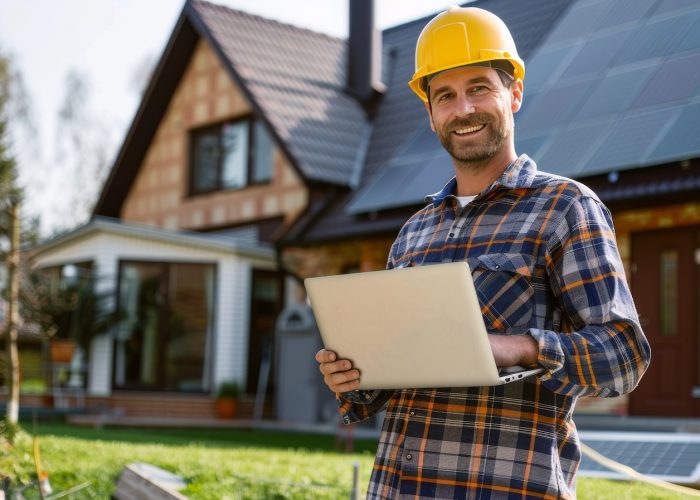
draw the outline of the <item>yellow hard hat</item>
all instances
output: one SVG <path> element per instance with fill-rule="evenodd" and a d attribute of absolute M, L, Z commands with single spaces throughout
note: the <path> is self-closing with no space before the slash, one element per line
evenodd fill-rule
<path fill-rule="evenodd" d="M 418 38 L 415 57 L 415 72 L 409 84 L 410 88 L 424 101 L 428 101 L 426 93 L 426 77 L 445 70 L 467 65 L 503 60 L 510 62 L 514 68 L 513 75 L 515 79 L 523 80 L 525 72 L 524 62 L 520 59 L 513 39 L 505 23 L 491 12 L 475 7 L 464 8 L 453 6 L 430 21 L 424 28 Z"/>

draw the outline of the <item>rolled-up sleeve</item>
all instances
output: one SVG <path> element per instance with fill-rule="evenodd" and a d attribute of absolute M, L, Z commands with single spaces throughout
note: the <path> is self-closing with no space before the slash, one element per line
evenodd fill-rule
<path fill-rule="evenodd" d="M 550 285 L 562 314 L 562 331 L 558 332 L 531 328 L 530 333 L 539 344 L 538 362 L 547 370 L 540 380 L 549 390 L 569 396 L 617 396 L 629 392 L 636 387 L 650 361 L 651 354 L 649 344 L 642 331 L 621 261 L 609 212 L 598 200 L 590 197 L 583 197 L 574 201 L 556 226 L 547 243 L 547 269 Z"/>
<path fill-rule="evenodd" d="M 385 390 L 360 390 L 340 394 L 338 399 L 339 405 L 339 410 L 342 419 L 345 424 L 349 424 L 361 421 L 371 417 L 382 410 L 393 394 L 393 391 Z"/>

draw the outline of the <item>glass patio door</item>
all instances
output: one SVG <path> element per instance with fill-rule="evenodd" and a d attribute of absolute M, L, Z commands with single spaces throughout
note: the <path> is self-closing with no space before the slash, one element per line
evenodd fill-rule
<path fill-rule="evenodd" d="M 120 389 L 158 390 L 183 392 L 196 391 L 205 391 L 209 389 L 208 363 L 213 309 L 215 265 L 200 264 L 162 263 L 146 262 L 121 262 L 119 288 L 119 303 L 126 317 L 119 329 L 115 343 L 115 354 L 114 387 Z"/>

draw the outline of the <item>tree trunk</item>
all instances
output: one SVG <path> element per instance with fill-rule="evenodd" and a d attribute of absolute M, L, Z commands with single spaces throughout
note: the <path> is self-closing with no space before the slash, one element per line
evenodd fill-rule
<path fill-rule="evenodd" d="M 19 358 L 17 343 L 19 313 L 18 309 L 19 301 L 19 285 L 20 235 L 19 202 L 12 202 L 9 208 L 10 236 L 10 249 L 7 260 L 9 291 L 8 311 L 5 343 L 9 376 L 9 396 L 6 411 L 6 420 L 15 425 L 18 421 L 19 408 L 20 376 Z"/>

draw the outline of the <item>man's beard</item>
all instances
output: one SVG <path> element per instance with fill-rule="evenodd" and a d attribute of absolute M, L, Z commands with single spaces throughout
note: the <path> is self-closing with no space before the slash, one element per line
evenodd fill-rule
<path fill-rule="evenodd" d="M 473 166 L 484 165 L 501 151 L 507 142 L 509 135 L 509 131 L 505 121 L 500 121 L 492 115 L 483 113 L 473 115 L 468 119 L 461 119 L 455 120 L 442 128 L 438 129 L 438 136 L 441 143 L 453 159 L 466 166 Z M 460 143 L 458 138 L 454 136 L 452 132 L 457 129 L 472 127 L 480 124 L 486 124 L 485 130 L 488 134 L 485 140 L 468 145 Z"/>

